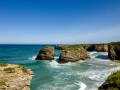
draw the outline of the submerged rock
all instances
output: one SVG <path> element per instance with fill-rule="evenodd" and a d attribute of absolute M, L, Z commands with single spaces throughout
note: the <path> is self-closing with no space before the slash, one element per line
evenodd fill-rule
<path fill-rule="evenodd" d="M 54 49 L 54 48 L 50 46 L 46 46 L 46 47 L 40 50 L 38 56 L 37 54 L 36 60 L 54 60 L 54 54 L 55 56 Z"/>
<path fill-rule="evenodd" d="M 24 66 L 19 65 L 15 64 L 12 64 L 0 63 L 0 90 L 31 90 L 29 88 L 32 77 L 34 74 L 30 69 L 28 69 Z"/>
<path fill-rule="evenodd" d="M 105 82 L 97 89 L 100 90 L 120 90 L 120 71 L 116 71 L 118 72 L 115 72 L 109 76 Z"/>
<path fill-rule="evenodd" d="M 75 62 L 80 60 L 84 60 L 85 59 L 90 58 L 89 53 L 80 45 L 73 45 L 66 47 L 65 50 L 64 49 L 60 55 L 58 63 L 64 63 L 71 62 Z"/>
<path fill-rule="evenodd" d="M 114 60 L 120 60 L 120 42 L 112 42 L 108 44 L 108 53 L 109 59 Z"/>

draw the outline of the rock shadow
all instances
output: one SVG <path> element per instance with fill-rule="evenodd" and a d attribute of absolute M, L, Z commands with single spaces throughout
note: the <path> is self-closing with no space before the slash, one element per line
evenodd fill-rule
<path fill-rule="evenodd" d="M 107 59 L 108 61 L 108 58 L 109 60 L 108 55 L 99 55 L 94 58 L 102 59 L 106 59 L 105 60 Z"/>

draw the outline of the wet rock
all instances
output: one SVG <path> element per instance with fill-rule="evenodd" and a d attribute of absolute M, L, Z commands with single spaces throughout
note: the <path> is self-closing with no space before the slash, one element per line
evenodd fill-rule
<path fill-rule="evenodd" d="M 36 60 L 54 60 L 54 54 L 55 56 L 54 49 L 54 48 L 50 46 L 46 46 L 46 47 L 40 50 L 38 56 L 37 54 Z"/>
<path fill-rule="evenodd" d="M 65 50 L 64 49 L 60 55 L 58 63 L 64 63 L 71 62 L 75 62 L 80 60 L 84 60 L 85 59 L 90 58 L 89 53 L 80 45 L 73 45 L 66 47 Z"/>

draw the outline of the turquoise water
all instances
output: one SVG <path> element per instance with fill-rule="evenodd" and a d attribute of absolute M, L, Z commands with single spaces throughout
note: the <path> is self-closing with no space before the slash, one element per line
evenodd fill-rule
<path fill-rule="evenodd" d="M 62 51 L 60 50 L 55 50 L 55 60 L 51 61 L 36 61 L 35 58 L 39 52 L 39 50 L 45 47 L 47 45 L 0 45 L 0 63 L 4 63 L 17 64 L 23 65 L 31 69 L 34 73 L 35 74 L 32 79 L 30 89 L 33 90 L 97 90 L 97 86 L 98 88 L 107 78 L 111 73 L 120 69 L 119 63 L 113 62 L 108 59 L 108 53 L 106 52 L 89 52 L 91 59 L 87 59 L 83 61 L 82 60 L 74 63 L 68 62 L 70 63 L 62 64 L 58 64 L 57 62 L 59 58 L 59 56 Z M 51 45 L 54 47 L 55 47 L 55 45 Z"/>

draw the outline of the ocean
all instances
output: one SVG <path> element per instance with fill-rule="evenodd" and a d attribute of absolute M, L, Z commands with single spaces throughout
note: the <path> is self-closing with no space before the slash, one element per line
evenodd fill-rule
<path fill-rule="evenodd" d="M 44 48 L 47 45 L 10 45 L 6 44 L 6 45 L 1 44 L 0 47 L 0 63 L 19 64 L 25 66 L 33 71 L 35 75 L 33 77 L 31 81 L 30 89 L 33 90 L 98 90 L 98 87 L 107 79 L 109 75 L 118 70 L 120 70 L 120 63 L 114 62 L 109 60 L 108 57 L 108 52 L 94 52 L 96 51 L 89 52 L 89 53 L 91 57 L 90 59 L 82 60 L 72 63 L 71 62 L 64 64 L 59 64 L 57 63 L 59 59 L 60 53 L 63 51 L 61 50 L 54 50 L 55 52 L 55 59 L 51 61 L 36 61 L 35 59 L 40 49 Z M 54 47 L 56 46 L 54 45 L 50 45 Z"/>

